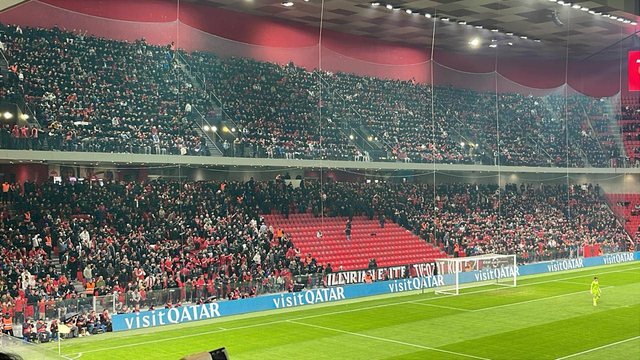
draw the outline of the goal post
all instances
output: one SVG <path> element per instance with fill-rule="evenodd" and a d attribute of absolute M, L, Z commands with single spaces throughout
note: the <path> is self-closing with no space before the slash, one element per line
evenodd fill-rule
<path fill-rule="evenodd" d="M 440 287 L 435 290 L 435 294 L 441 294 L 458 295 L 461 289 L 480 286 L 493 285 L 512 287 L 517 286 L 517 281 L 518 269 L 516 261 L 516 255 L 485 254 L 484 255 L 465 257 L 436 259 L 435 262 L 439 274 L 444 276 L 445 282 L 445 286 Z"/>

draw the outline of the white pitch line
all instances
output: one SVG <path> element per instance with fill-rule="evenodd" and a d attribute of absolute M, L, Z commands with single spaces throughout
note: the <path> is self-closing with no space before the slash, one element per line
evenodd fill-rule
<path fill-rule="evenodd" d="M 589 286 L 591 284 L 587 283 L 577 282 L 571 281 L 567 281 L 563 280 L 558 282 L 573 284 L 585 286 Z"/>
<path fill-rule="evenodd" d="M 580 352 L 572 354 L 562 357 L 555 359 L 558 360 L 562 360 L 570 358 L 588 353 L 620 344 L 635 340 L 640 339 L 640 336 L 636 336 L 634 337 L 623 340 L 605 345 Z"/>
<path fill-rule="evenodd" d="M 385 338 L 353 332 L 332 328 L 290 320 L 287 321 L 287 322 L 304 326 L 312 327 L 345 334 L 391 343 L 428 350 L 445 353 L 466 357 L 471 358 L 483 360 L 491 360 L 486 358 L 485 358 L 468 354 L 461 353 L 427 346 L 411 343 Z"/>
<path fill-rule="evenodd" d="M 434 304 L 422 302 L 414 301 L 410 303 L 414 304 L 424 306 L 434 307 L 448 309 L 460 311 L 470 312 L 475 310 L 466 309 L 462 308 L 454 307 L 447 306 Z"/>
<path fill-rule="evenodd" d="M 78 353 L 74 356 L 73 357 L 60 354 L 62 355 L 59 355 L 66 359 L 69 360 L 73 360 L 78 359 L 82 356 L 82 352 Z"/>
<path fill-rule="evenodd" d="M 589 293 L 589 290 L 585 290 L 581 291 L 577 291 L 577 292 L 561 294 L 553 296 L 539 298 L 523 301 L 499 305 L 483 308 L 472 310 L 473 312 L 477 312 L 499 308 L 501 308 L 529 303 L 547 300 L 579 294 L 584 294 Z M 602 287 L 602 289 L 607 288 L 611 288 L 614 286 L 609 286 L 605 287 Z"/>
<path fill-rule="evenodd" d="M 224 331 L 239 330 L 282 323 L 290 320 L 276 320 L 274 321 L 258 323 L 230 328 L 223 330 L 214 330 L 178 336 L 135 343 L 126 344 L 110 347 L 93 349 L 84 351 L 83 353 L 89 353 L 113 350 L 116 349 L 149 344 L 199 336 L 223 332 Z M 300 317 L 291 320 L 302 320 L 319 317 L 335 315 L 373 309 L 416 302 L 416 300 L 408 300 L 406 301 L 394 302 L 353 309 L 343 310 L 319 314 Z M 491 288 L 482 290 L 461 293 L 460 295 L 445 295 L 418 301 L 431 301 L 456 296 L 470 295 L 472 294 L 489 292 L 503 289 L 501 288 Z M 580 278 L 590 275 L 577 275 L 579 276 L 567 277 L 559 279 L 527 283 L 519 286 L 521 287 L 561 281 L 567 279 Z M 628 272 L 639 269 L 640 267 L 635 267 L 630 269 L 601 272 L 598 274 L 619 273 Z M 340 305 L 340 303 L 335 303 L 335 305 Z M 403 293 L 396 293 L 400 295 Z"/>

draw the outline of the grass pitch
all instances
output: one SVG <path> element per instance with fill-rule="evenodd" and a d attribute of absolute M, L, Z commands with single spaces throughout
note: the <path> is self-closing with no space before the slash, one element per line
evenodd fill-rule
<path fill-rule="evenodd" d="M 523 277 L 518 279 L 518 288 L 487 286 L 468 289 L 458 296 L 436 295 L 432 292 L 403 294 L 318 305 L 175 325 L 95 336 L 61 342 L 63 359 L 178 359 L 185 355 L 225 346 L 232 360 L 259 359 L 454 359 L 640 359 L 640 263 L 592 268 L 549 275 Z M 592 306 L 589 285 L 594 275 L 599 275 L 603 293 L 599 307 Z M 57 344 L 39 345 L 40 354 L 26 359 L 57 358 Z"/>

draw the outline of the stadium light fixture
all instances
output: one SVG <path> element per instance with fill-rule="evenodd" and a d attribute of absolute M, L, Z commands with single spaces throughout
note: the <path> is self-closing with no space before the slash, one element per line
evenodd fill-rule
<path fill-rule="evenodd" d="M 410 9 L 406 9 L 405 11 L 407 14 L 411 14 L 414 12 Z"/>
<path fill-rule="evenodd" d="M 228 133 L 229 132 L 229 128 L 226 126 L 225 125 L 222 129 L 222 130 L 224 133 Z"/>
<path fill-rule="evenodd" d="M 560 0 L 556 2 L 560 5 L 564 5 L 565 4 L 564 1 Z"/>
<path fill-rule="evenodd" d="M 631 23 L 631 21 L 626 19 L 623 21 L 626 25 L 627 24 Z"/>
<path fill-rule="evenodd" d="M 469 46 L 473 48 L 477 48 L 480 44 L 480 39 L 477 37 L 475 37 L 468 42 Z"/>
<path fill-rule="evenodd" d="M 637 24 L 638 23 L 634 21 L 630 23 L 631 25 L 636 26 Z"/>
<path fill-rule="evenodd" d="M 492 31 L 490 32 L 499 32 L 499 30 L 495 28 L 490 30 Z"/>
<path fill-rule="evenodd" d="M 232 127 L 231 130 L 232 133 L 235 133 L 236 132 L 236 128 L 234 127 Z"/>
<path fill-rule="evenodd" d="M 368 136 L 368 141 L 373 141 L 373 137 L 372 136 Z"/>
<path fill-rule="evenodd" d="M 203 128 L 204 131 L 206 132 L 210 131 L 210 127 L 208 125 L 204 125 Z"/>
<path fill-rule="evenodd" d="M 3 115 L 4 119 L 8 120 L 13 118 L 13 114 L 12 113 L 7 111 Z"/>
<path fill-rule="evenodd" d="M 425 13 L 424 15 L 426 18 L 430 18 L 433 16 L 429 13 Z"/>
<path fill-rule="evenodd" d="M 489 47 L 492 48 L 497 48 L 497 44 L 490 44 Z"/>
<path fill-rule="evenodd" d="M 512 36 L 515 34 L 512 32 L 507 32 L 506 35 L 508 36 Z"/>
<path fill-rule="evenodd" d="M 571 4 L 573 3 L 567 2 L 563 3 L 565 4 L 561 4 L 566 7 L 573 5 Z"/>
<path fill-rule="evenodd" d="M 466 146 L 465 145 L 465 142 L 461 142 L 460 145 L 462 147 Z"/>
<path fill-rule="evenodd" d="M 589 13 L 593 15 L 596 15 L 596 12 L 592 10 L 589 10 Z"/>
<path fill-rule="evenodd" d="M 441 20 L 445 22 L 449 22 L 451 20 L 449 18 L 445 17 L 441 18 Z"/>
<path fill-rule="evenodd" d="M 513 46 L 513 43 L 512 42 L 508 42 L 508 44 L 509 46 Z"/>
<path fill-rule="evenodd" d="M 375 7 L 379 6 L 381 4 L 378 2 L 372 2 L 371 5 Z"/>
<path fill-rule="evenodd" d="M 529 38 L 528 37 L 523 35 L 524 36 L 520 36 L 520 38 L 525 40 Z"/>
<path fill-rule="evenodd" d="M 212 132 L 217 132 L 218 130 L 217 126 L 212 126 L 211 129 Z"/>
<path fill-rule="evenodd" d="M 581 7 L 580 9 L 581 11 L 585 11 L 585 12 L 589 11 L 589 8 L 585 7 Z"/>
<path fill-rule="evenodd" d="M 578 4 L 575 4 L 571 7 L 575 9 L 579 9 L 582 7 Z"/>
<path fill-rule="evenodd" d="M 458 24 L 461 25 L 465 25 L 468 23 L 465 21 L 459 21 Z"/>
<path fill-rule="evenodd" d="M 20 117 L 21 120 L 25 120 L 25 121 L 29 119 L 30 118 L 28 114 L 21 114 Z"/>
<path fill-rule="evenodd" d="M 478 29 L 483 29 L 483 26 L 481 25 L 476 25 L 475 28 Z"/>
<path fill-rule="evenodd" d="M 354 140 L 354 135 L 352 134 L 350 134 L 349 137 L 350 140 Z"/>
<path fill-rule="evenodd" d="M 285 1 L 281 3 L 282 5 L 286 7 L 290 7 L 294 5 L 294 3 L 290 1 Z"/>
<path fill-rule="evenodd" d="M 393 5 L 389 4 L 388 3 L 385 7 L 390 10 L 394 9 L 393 8 Z"/>
<path fill-rule="evenodd" d="M 548 0 L 551 2 L 556 2 L 559 0 Z"/>

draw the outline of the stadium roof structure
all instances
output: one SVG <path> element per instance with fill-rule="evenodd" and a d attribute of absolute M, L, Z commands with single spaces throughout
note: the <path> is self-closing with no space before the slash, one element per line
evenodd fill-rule
<path fill-rule="evenodd" d="M 512 37 L 515 45 L 509 52 L 514 56 L 532 55 L 541 56 L 554 56 L 569 45 L 569 56 L 585 57 L 596 53 L 628 36 L 632 36 L 640 27 L 632 23 L 639 21 L 637 2 L 620 0 L 593 0 L 573 2 L 569 0 L 565 3 L 558 0 L 422 0 L 406 1 L 392 0 L 376 2 L 357 0 L 324 0 L 323 28 L 361 36 L 366 36 L 396 43 L 407 43 L 420 46 L 431 44 L 434 17 L 426 18 L 425 14 L 450 20 L 437 22 L 436 36 L 447 41 L 436 41 L 438 47 L 448 50 L 456 50 L 467 45 L 471 33 L 477 32 L 479 36 L 506 40 Z M 224 0 L 192 1 L 204 3 L 220 8 L 301 23 L 313 27 L 319 25 L 322 1 L 318 0 L 292 0 L 292 6 L 284 6 L 280 0 L 248 1 Z M 630 21 L 628 23 L 603 16 L 607 14 Z M 544 45 L 531 41 L 538 38 Z M 397 9 L 391 11 L 386 5 Z M 491 32 L 493 28 L 500 32 Z M 491 49 L 483 48 L 487 53 Z"/>

